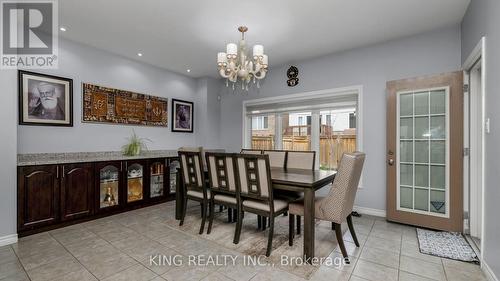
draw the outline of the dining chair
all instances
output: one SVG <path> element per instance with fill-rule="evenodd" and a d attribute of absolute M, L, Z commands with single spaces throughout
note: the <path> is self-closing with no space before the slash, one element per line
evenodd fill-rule
<path fill-rule="evenodd" d="M 314 170 L 315 166 L 315 162 L 316 152 L 314 151 L 288 151 L 286 160 L 286 164 L 285 168 L 288 169 L 305 169 Z"/>
<path fill-rule="evenodd" d="M 274 167 L 279 168 L 284 168 L 286 163 L 287 151 L 283 150 L 265 150 L 264 149 L 263 154 L 269 155 L 269 160 L 271 169 L 272 168 Z"/>
<path fill-rule="evenodd" d="M 319 197 L 315 198 L 315 218 L 318 219 L 332 222 L 332 226 L 335 231 L 337 240 L 343 256 L 347 263 L 349 262 L 347 253 L 342 236 L 341 224 L 346 220 L 350 232 L 356 246 L 359 247 L 359 243 L 353 226 L 351 214 L 353 207 L 356 194 L 365 158 L 365 154 L 361 152 L 355 152 L 353 153 L 344 153 L 341 159 L 340 165 L 338 169 L 337 174 L 331 186 L 329 194 L 325 197 Z M 293 246 L 294 230 L 294 215 L 304 216 L 304 201 L 301 199 L 289 204 L 289 245 Z"/>
<path fill-rule="evenodd" d="M 210 211 L 209 222 L 207 234 L 211 233 L 214 216 L 214 212 L 215 204 L 222 206 L 226 206 L 228 209 L 228 214 L 230 214 L 232 209 L 233 211 L 238 209 L 236 194 L 236 180 L 233 161 L 233 153 L 222 153 L 206 152 L 206 161 L 208 166 L 209 182 L 211 196 L 209 205 Z M 228 221 L 232 222 L 231 217 Z"/>
<path fill-rule="evenodd" d="M 233 243 L 238 244 L 239 242 L 244 214 L 244 212 L 250 212 L 261 216 L 270 218 L 269 232 L 266 256 L 271 255 L 272 246 L 272 242 L 274 231 L 274 221 L 276 216 L 282 214 L 288 210 L 288 202 L 273 198 L 270 164 L 269 163 L 269 155 L 260 155 L 236 154 L 235 159 L 237 174 L 237 197 L 239 206 L 237 225 Z"/>
<path fill-rule="evenodd" d="M 187 203 L 188 199 L 195 201 L 200 202 L 201 206 L 201 213 L 202 219 L 199 234 L 203 234 L 205 222 L 207 217 L 207 209 L 211 195 L 210 190 L 208 190 L 205 179 L 202 163 L 202 151 L 178 151 L 179 158 L 181 163 L 181 175 L 184 182 L 183 186 L 184 198 L 182 216 L 179 226 L 182 226 L 186 215 Z"/>
<path fill-rule="evenodd" d="M 249 154 L 258 155 L 262 154 L 262 150 L 252 149 L 241 149 L 241 154 Z"/>

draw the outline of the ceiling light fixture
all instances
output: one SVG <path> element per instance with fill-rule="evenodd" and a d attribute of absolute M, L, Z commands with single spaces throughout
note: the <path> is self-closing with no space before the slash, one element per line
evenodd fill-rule
<path fill-rule="evenodd" d="M 60 31 L 66 32 L 65 31 L 67 30 L 66 27 L 60 27 Z"/>
<path fill-rule="evenodd" d="M 188 73 L 192 71 L 189 69 L 186 70 Z"/>
<path fill-rule="evenodd" d="M 144 55 L 141 53 L 137 53 L 138 56 L 141 57 Z"/>
<path fill-rule="evenodd" d="M 234 43 L 227 44 L 226 48 L 226 52 L 219 52 L 217 56 L 217 63 L 220 75 L 224 78 L 226 78 L 226 86 L 229 87 L 229 82 L 232 82 L 233 91 L 239 79 L 242 89 L 248 91 L 250 82 L 256 83 L 258 88 L 260 88 L 260 84 L 259 80 L 264 79 L 268 70 L 268 56 L 264 54 L 264 47 L 261 45 L 253 45 L 253 57 L 248 58 L 245 39 L 245 34 L 248 30 L 248 28 L 244 26 L 240 26 L 238 30 L 241 34 L 241 39 L 239 43 L 239 46 Z"/>

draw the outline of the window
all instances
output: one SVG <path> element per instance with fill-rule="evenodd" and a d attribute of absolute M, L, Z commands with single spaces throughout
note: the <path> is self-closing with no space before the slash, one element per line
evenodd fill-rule
<path fill-rule="evenodd" d="M 323 169 L 336 169 L 342 153 L 357 150 L 362 150 L 360 133 L 361 123 L 361 87 L 349 87 L 351 88 L 333 89 L 244 101 L 243 147 L 248 148 L 260 149 L 307 150 L 316 151 L 316 167 Z"/>
<path fill-rule="evenodd" d="M 356 128 L 356 114 L 354 113 L 350 113 L 349 116 L 349 128 Z"/>
<path fill-rule="evenodd" d="M 269 128 L 269 117 L 267 116 L 257 116 L 252 118 L 252 130 L 264 130 Z"/>

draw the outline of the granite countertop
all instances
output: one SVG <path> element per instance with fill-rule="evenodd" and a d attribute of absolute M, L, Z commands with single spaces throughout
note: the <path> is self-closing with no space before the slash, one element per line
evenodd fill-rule
<path fill-rule="evenodd" d="M 26 154 L 18 154 L 17 165 L 20 166 L 43 165 L 90 162 L 111 161 L 143 159 L 174 157 L 178 155 L 176 150 L 152 150 L 143 152 L 140 156 L 124 156 L 120 151 L 98 152 L 83 152 L 61 153 L 48 153 Z"/>

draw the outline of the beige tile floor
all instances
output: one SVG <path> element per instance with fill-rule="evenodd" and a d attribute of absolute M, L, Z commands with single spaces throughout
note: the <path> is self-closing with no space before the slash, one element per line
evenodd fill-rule
<path fill-rule="evenodd" d="M 200 223 L 199 206 L 190 205 L 184 227 L 179 227 L 174 218 L 174 202 L 162 204 L 23 238 L 16 244 L 0 248 L 0 280 L 73 280 L 77 281 L 94 280 L 152 280 L 156 281 L 165 280 L 321 280 L 381 281 L 400 280 L 486 280 L 479 266 L 435 257 L 419 253 L 415 231 L 413 227 L 389 223 L 381 218 L 366 216 L 354 220 L 361 246 L 356 248 L 348 231 L 344 235 L 348 251 L 351 257 L 351 264 L 338 266 L 326 263 L 320 266 L 304 265 L 284 265 L 280 263 L 281 256 L 300 257 L 302 250 L 302 236 L 297 236 L 293 247 L 287 246 L 288 218 L 281 217 L 277 219 L 272 256 L 261 260 L 265 266 L 251 266 L 243 262 L 247 254 L 256 257 L 264 254 L 267 240 L 267 231 L 257 231 L 256 226 L 256 216 L 246 215 L 240 243 L 236 246 L 232 242 L 234 224 L 226 223 L 226 213 L 218 213 L 211 235 L 197 235 Z M 318 257 L 341 258 L 335 237 L 328 224 L 318 222 L 316 229 L 316 253 Z M 190 254 L 200 257 L 235 257 L 236 263 L 227 265 L 209 264 L 205 266 L 193 266 L 188 264 Z M 163 265 L 150 261 L 150 257 L 181 257 L 182 265 Z"/>

